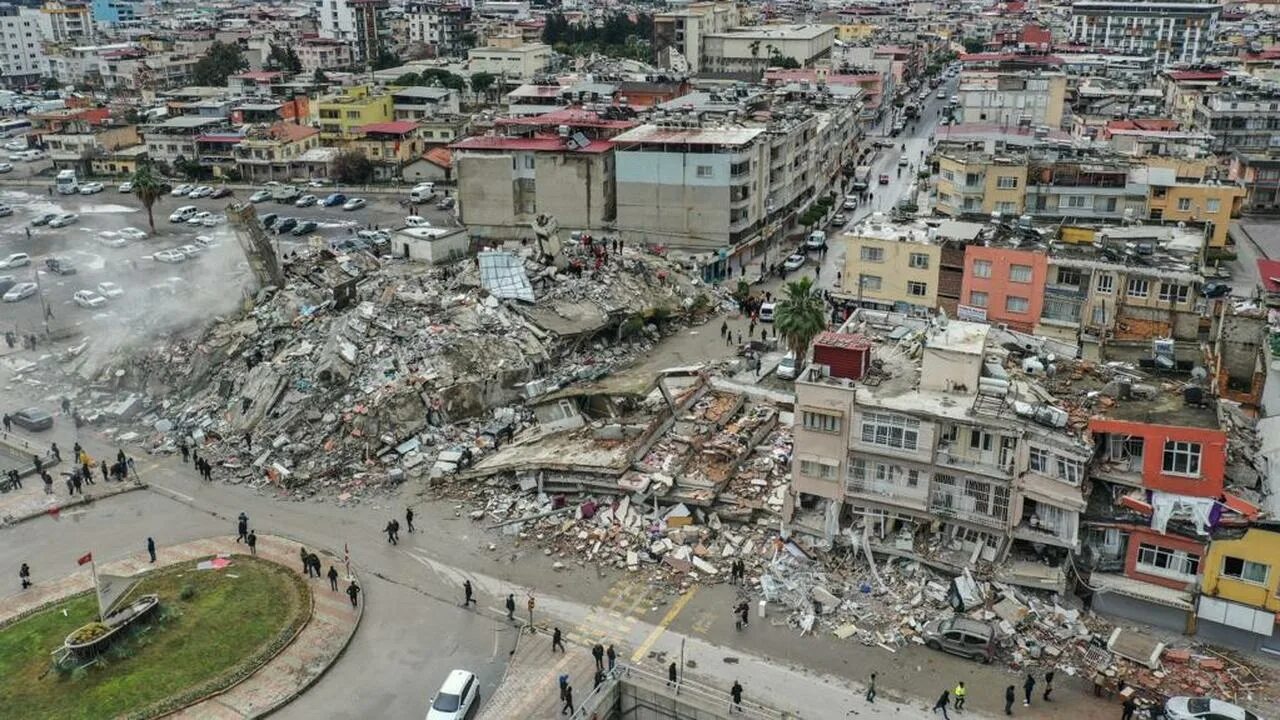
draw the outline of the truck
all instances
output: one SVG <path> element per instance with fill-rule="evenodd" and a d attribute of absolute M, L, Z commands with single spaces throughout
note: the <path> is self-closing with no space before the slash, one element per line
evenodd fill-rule
<path fill-rule="evenodd" d="M 855 169 L 852 187 L 855 191 L 865 191 L 869 186 L 869 180 L 871 172 L 870 166 L 859 166 Z"/>
<path fill-rule="evenodd" d="M 55 184 L 59 194 L 68 195 L 77 194 L 79 189 L 76 175 L 74 170 L 69 169 L 65 169 L 58 172 L 55 178 Z"/>

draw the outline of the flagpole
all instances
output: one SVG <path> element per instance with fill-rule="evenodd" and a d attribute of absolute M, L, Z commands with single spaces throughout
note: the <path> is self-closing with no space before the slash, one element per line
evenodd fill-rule
<path fill-rule="evenodd" d="M 91 558 L 91 571 L 95 588 L 95 592 L 97 597 L 99 609 L 99 622 L 103 622 L 104 614 L 101 592 L 96 571 L 96 561 Z"/>

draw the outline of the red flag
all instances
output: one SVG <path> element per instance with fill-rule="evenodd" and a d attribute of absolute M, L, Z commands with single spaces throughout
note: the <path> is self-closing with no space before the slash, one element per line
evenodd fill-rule
<path fill-rule="evenodd" d="M 92 562 L 92 554 L 91 552 L 81 556 L 78 560 L 78 565 L 83 565 Z"/>

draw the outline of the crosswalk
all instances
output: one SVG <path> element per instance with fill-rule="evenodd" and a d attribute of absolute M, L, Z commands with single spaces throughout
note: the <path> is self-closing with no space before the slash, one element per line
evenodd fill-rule
<path fill-rule="evenodd" d="M 626 641 L 636 624 L 650 610 L 656 596 L 653 588 L 645 582 L 630 578 L 623 578 L 613 584 L 580 623 L 567 634 L 569 640 L 591 647 L 598 643 L 604 645 L 619 645 Z"/>

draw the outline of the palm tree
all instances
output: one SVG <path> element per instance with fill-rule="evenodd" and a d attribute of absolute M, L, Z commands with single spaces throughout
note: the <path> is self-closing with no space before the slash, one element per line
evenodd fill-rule
<path fill-rule="evenodd" d="M 826 310 L 820 291 L 814 287 L 812 279 L 806 277 L 787 283 L 784 287 L 784 296 L 776 306 L 774 323 L 777 332 L 783 336 L 799 363 L 803 363 L 811 341 L 826 328 Z"/>
<path fill-rule="evenodd" d="M 132 178 L 132 186 L 133 192 L 147 211 L 150 230 L 154 235 L 155 227 L 153 212 L 153 207 L 156 202 L 165 192 L 164 185 L 161 180 L 154 172 L 151 164 L 145 163 L 139 165 Z"/>

